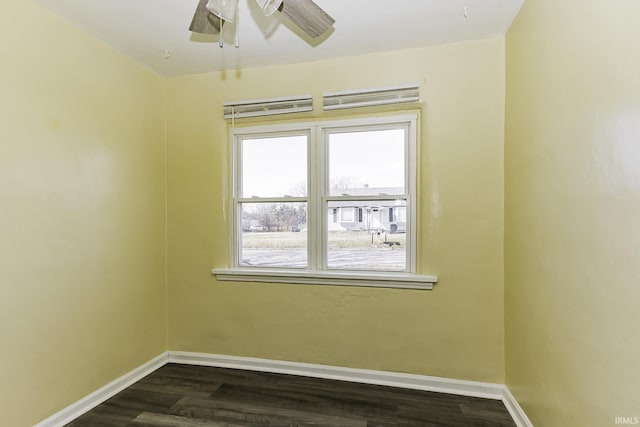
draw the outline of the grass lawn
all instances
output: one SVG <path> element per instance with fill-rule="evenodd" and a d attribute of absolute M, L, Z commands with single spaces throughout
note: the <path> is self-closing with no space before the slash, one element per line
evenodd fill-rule
<path fill-rule="evenodd" d="M 373 236 L 366 231 L 330 231 L 328 244 L 331 249 L 344 248 L 352 248 L 391 247 L 385 244 L 385 237 L 388 242 L 399 242 L 399 247 L 404 248 L 406 244 L 406 234 L 402 233 L 395 234 L 381 233 L 380 235 L 374 234 Z M 242 243 L 243 248 L 264 249 L 305 248 L 307 241 L 307 232 L 243 232 Z"/>

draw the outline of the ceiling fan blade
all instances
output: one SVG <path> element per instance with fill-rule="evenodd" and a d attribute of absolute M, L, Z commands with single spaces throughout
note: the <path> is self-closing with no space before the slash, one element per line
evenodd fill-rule
<path fill-rule="evenodd" d="M 206 7 L 208 0 L 200 0 L 189 28 L 190 31 L 205 34 L 220 34 L 220 19 L 211 13 L 209 11 Z"/>
<path fill-rule="evenodd" d="M 284 0 L 279 11 L 312 38 L 317 38 L 329 30 L 336 21 L 311 0 Z"/>

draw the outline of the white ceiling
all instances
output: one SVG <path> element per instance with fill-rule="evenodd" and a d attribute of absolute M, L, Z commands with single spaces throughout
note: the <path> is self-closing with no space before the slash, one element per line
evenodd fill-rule
<path fill-rule="evenodd" d="M 205 36 L 187 31 L 199 0 L 38 0 L 44 5 L 118 50 L 144 64 L 162 76 L 172 76 L 222 70 L 325 59 L 335 57 L 401 49 L 498 36 L 505 34 L 519 10 L 524 0 L 314 0 L 336 20 L 334 29 L 317 40 L 311 40 L 278 13 L 266 18 L 262 15 L 254 0 L 239 0 L 238 27 L 240 46 L 237 50 L 233 45 L 235 24 L 227 24 L 224 29 L 225 45 L 222 49 L 218 47 L 218 36 Z M 165 50 L 170 54 L 165 59 Z"/>

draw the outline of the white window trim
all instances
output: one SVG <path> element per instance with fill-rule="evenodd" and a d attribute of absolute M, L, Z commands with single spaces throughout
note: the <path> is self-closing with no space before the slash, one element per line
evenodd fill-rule
<path fill-rule="evenodd" d="M 311 284 L 344 286 L 414 289 L 431 290 L 437 281 L 437 277 L 398 272 L 348 271 L 324 270 L 323 271 L 256 268 L 235 267 L 223 269 L 214 269 L 212 272 L 218 281 L 279 283 L 296 284 Z"/>
<path fill-rule="evenodd" d="M 213 269 L 212 272 L 219 281 L 279 283 L 394 288 L 431 290 L 437 281 L 437 276 L 417 274 L 417 199 L 416 195 L 417 167 L 417 114 L 406 114 L 354 119 L 326 120 L 319 122 L 291 123 L 286 124 L 254 126 L 235 128 L 230 136 L 232 148 L 231 164 L 233 189 L 230 194 L 231 223 L 234 230 L 231 240 L 232 267 Z M 236 139 L 245 135 L 272 134 L 277 127 L 276 132 L 295 132 L 306 133 L 311 128 L 315 128 L 318 133 L 315 138 L 325 138 L 322 134 L 328 129 L 334 127 L 389 125 L 393 124 L 409 123 L 408 144 L 405 154 L 405 163 L 408 169 L 406 186 L 408 195 L 407 206 L 410 211 L 410 220 L 408 224 L 412 232 L 407 238 L 406 271 L 381 271 L 324 269 L 326 270 L 245 267 L 238 265 L 239 251 L 237 235 L 240 225 L 234 195 L 236 194 L 237 176 L 236 169 L 239 165 L 238 146 Z M 326 239 L 322 231 L 322 224 L 328 220 L 323 203 L 316 203 L 315 207 L 309 198 L 308 214 L 313 210 L 321 217 L 321 221 L 316 221 L 316 226 L 309 229 L 309 239 L 320 239 L 322 248 L 326 251 Z M 308 174 L 322 179 L 308 180 L 310 186 L 320 186 L 327 177 L 316 168 L 324 169 L 324 165 L 311 162 Z M 311 256 L 322 257 L 320 251 L 312 251 L 309 245 L 309 260 L 311 264 Z M 327 144 L 316 144 L 326 149 Z"/>

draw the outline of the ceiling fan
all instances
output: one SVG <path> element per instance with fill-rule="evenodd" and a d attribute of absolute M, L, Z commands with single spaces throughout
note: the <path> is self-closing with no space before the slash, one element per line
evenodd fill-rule
<path fill-rule="evenodd" d="M 316 38 L 327 32 L 336 21 L 312 0 L 255 0 L 266 17 L 278 11 L 312 38 Z M 190 31 L 205 34 L 220 34 L 224 22 L 232 22 L 236 19 L 238 0 L 200 0 L 189 28 Z"/>

